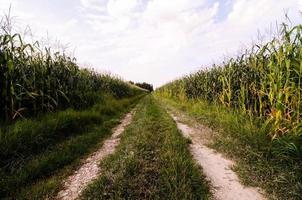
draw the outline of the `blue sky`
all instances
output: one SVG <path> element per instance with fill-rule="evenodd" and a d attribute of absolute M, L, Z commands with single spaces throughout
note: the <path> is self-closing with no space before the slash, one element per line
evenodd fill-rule
<path fill-rule="evenodd" d="M 269 36 L 270 28 L 278 22 L 284 21 L 284 13 L 288 12 L 293 24 L 301 23 L 302 17 L 300 13 L 302 0 L 50 0 L 0 0 L 0 10 L 1 14 L 7 11 L 10 4 L 12 5 L 12 13 L 16 29 L 23 30 L 28 24 L 32 29 L 35 39 L 47 38 L 54 43 L 56 38 L 69 47 L 68 51 L 73 52 L 81 66 L 89 66 L 100 72 L 108 71 L 119 75 L 127 80 L 150 82 L 158 86 L 183 75 L 204 67 L 210 67 L 213 62 L 221 62 L 224 57 L 234 55 L 257 40 L 259 30 L 264 36 Z"/>

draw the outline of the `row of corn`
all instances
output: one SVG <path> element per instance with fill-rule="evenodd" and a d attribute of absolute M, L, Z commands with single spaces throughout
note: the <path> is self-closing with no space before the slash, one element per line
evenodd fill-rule
<path fill-rule="evenodd" d="M 191 74 L 167 84 L 157 90 L 158 93 L 171 97 L 175 97 L 183 99 L 200 99 L 215 103 L 221 104 L 252 116 L 259 117 L 265 120 L 265 124 L 270 125 L 272 138 L 287 134 L 297 134 L 301 135 L 302 129 L 301 113 L 302 113 L 301 91 L 302 85 L 302 29 L 301 25 L 290 28 L 285 24 L 283 24 L 279 35 L 264 45 L 254 45 L 251 49 L 247 50 L 241 55 L 235 58 L 227 60 L 220 65 L 215 65 L 211 68 L 206 70 L 201 70 L 196 73 Z"/>
<path fill-rule="evenodd" d="M 99 74 L 93 71 L 86 69 L 80 69 L 75 59 L 70 57 L 63 53 L 58 52 L 54 53 L 50 48 L 41 48 L 38 42 L 32 44 L 28 44 L 24 42 L 19 34 L 12 34 L 3 31 L 0 35 L 0 121 L 11 121 L 12 119 L 21 118 L 27 116 L 34 116 L 42 112 L 52 111 L 69 107 L 78 108 L 84 108 L 89 106 L 96 102 L 102 94 L 109 93 L 118 98 L 132 96 L 140 92 L 138 88 L 134 87 L 118 78 L 107 74 Z"/>

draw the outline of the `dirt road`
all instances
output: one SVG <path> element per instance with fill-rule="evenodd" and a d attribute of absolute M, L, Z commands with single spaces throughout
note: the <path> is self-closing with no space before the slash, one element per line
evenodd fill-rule
<path fill-rule="evenodd" d="M 126 115 L 119 125 L 113 130 L 113 134 L 110 139 L 105 140 L 101 148 L 86 159 L 83 165 L 70 176 L 64 183 L 64 188 L 57 194 L 57 199 L 62 200 L 73 200 L 77 198 L 86 187 L 90 183 L 100 175 L 101 171 L 99 165 L 100 161 L 109 155 L 113 153 L 116 147 L 120 141 L 119 137 L 127 126 L 131 123 L 134 110 Z"/>

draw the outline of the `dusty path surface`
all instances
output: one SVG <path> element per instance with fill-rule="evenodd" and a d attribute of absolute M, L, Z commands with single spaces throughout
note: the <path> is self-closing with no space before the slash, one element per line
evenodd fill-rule
<path fill-rule="evenodd" d="M 220 154 L 204 145 L 208 142 L 207 141 L 208 137 L 210 129 L 201 125 L 196 127 L 185 125 L 187 124 L 182 123 L 180 118 L 170 113 L 174 120 L 176 121 L 178 129 L 182 132 L 185 137 L 191 139 L 192 143 L 190 146 L 190 150 L 194 158 L 197 162 L 203 169 L 204 173 L 211 183 L 213 187 L 213 195 L 216 200 L 265 200 L 264 196 L 261 194 L 257 188 L 250 187 L 246 187 L 241 184 L 237 175 L 231 168 L 234 163 L 231 161 L 225 158 Z"/>
<path fill-rule="evenodd" d="M 99 167 L 99 162 L 108 155 L 113 153 L 116 147 L 120 141 L 119 137 L 124 130 L 126 126 L 127 126 L 131 123 L 134 110 L 126 115 L 119 125 L 115 128 L 114 128 L 112 136 L 109 139 L 105 140 L 102 146 L 99 150 L 95 152 L 87 158 L 82 166 L 69 177 L 67 179 L 64 183 L 64 189 L 59 192 L 56 199 L 63 200 L 72 200 L 76 199 L 89 183 L 98 177 L 101 171 Z"/>

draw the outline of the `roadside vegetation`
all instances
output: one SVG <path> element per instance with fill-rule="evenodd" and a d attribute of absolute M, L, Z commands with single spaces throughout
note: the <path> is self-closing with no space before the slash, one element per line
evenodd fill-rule
<path fill-rule="evenodd" d="M 42 199 L 46 196 L 53 195 L 59 188 L 63 177 L 67 175 L 71 169 L 78 165 L 81 158 L 91 152 L 104 139 L 111 134 L 111 130 L 118 122 L 124 113 L 128 111 L 148 92 L 144 89 L 130 84 L 117 77 L 106 74 L 100 74 L 88 69 L 80 68 L 75 59 L 68 56 L 63 52 L 53 52 L 51 47 L 40 47 L 39 42 L 31 43 L 26 43 L 19 33 L 12 33 L 9 18 L 1 20 L 0 41 L 0 178 L 0 198 L 15 199 Z"/>
<path fill-rule="evenodd" d="M 125 131 L 121 137 L 121 143 L 117 148 L 115 153 L 101 162 L 102 175 L 85 190 L 80 199 L 209 199 L 209 189 L 200 169 L 195 163 L 188 149 L 188 140 L 182 137 L 176 126 L 175 122 L 170 117 L 152 96 L 148 96 L 137 106 L 137 110 L 132 123 Z"/>
<path fill-rule="evenodd" d="M 238 164 L 236 168 L 245 183 L 263 187 L 272 198 L 285 199 L 302 199 L 302 140 L 301 121 L 302 56 L 302 25 L 291 28 L 283 24 L 279 35 L 265 45 L 256 45 L 242 55 L 226 61 L 220 65 L 214 65 L 211 69 L 199 71 L 167 84 L 156 90 L 156 96 L 168 104 L 186 112 L 196 119 L 216 130 L 219 134 L 214 137 L 213 146 L 235 159 Z"/>
<path fill-rule="evenodd" d="M 88 69 L 82 69 L 76 64 L 76 59 L 68 56 L 64 53 L 58 52 L 53 52 L 50 47 L 40 47 L 39 41 L 32 44 L 26 43 L 18 33 L 13 34 L 6 30 L 4 25 L 2 32 L 0 30 L 0 121 L 9 122 L 19 118 L 23 118 L 31 116 L 36 116 L 42 113 L 51 112 L 68 108 L 83 109 L 90 107 L 100 100 L 103 94 L 110 94 L 116 98 L 130 97 L 140 93 L 142 90 L 116 77 L 106 74 L 100 74 Z"/>
<path fill-rule="evenodd" d="M 137 97 L 120 100 L 116 100 L 111 97 L 87 110 L 81 111 L 68 110 L 55 113 L 47 114 L 40 118 L 27 120 L 22 120 L 6 128 L 1 134 L 1 164 L 0 173 L 1 177 L 0 184 L 0 197 L 21 198 L 20 192 L 23 188 L 35 183 L 40 180 L 46 179 L 59 172 L 62 168 L 71 164 L 75 161 L 77 161 L 96 147 L 107 137 L 111 135 L 111 129 L 116 125 L 123 114 L 128 111 L 142 97 Z M 38 193 L 49 195 L 48 192 L 55 192 L 61 184 L 62 180 L 56 180 L 56 184 L 52 184 L 49 189 L 47 184 Z M 37 188 L 33 187 L 33 193 L 24 190 L 31 199 L 38 195 L 37 199 L 41 198 L 38 194 L 34 194 Z M 40 183 L 35 186 L 42 188 Z"/>

